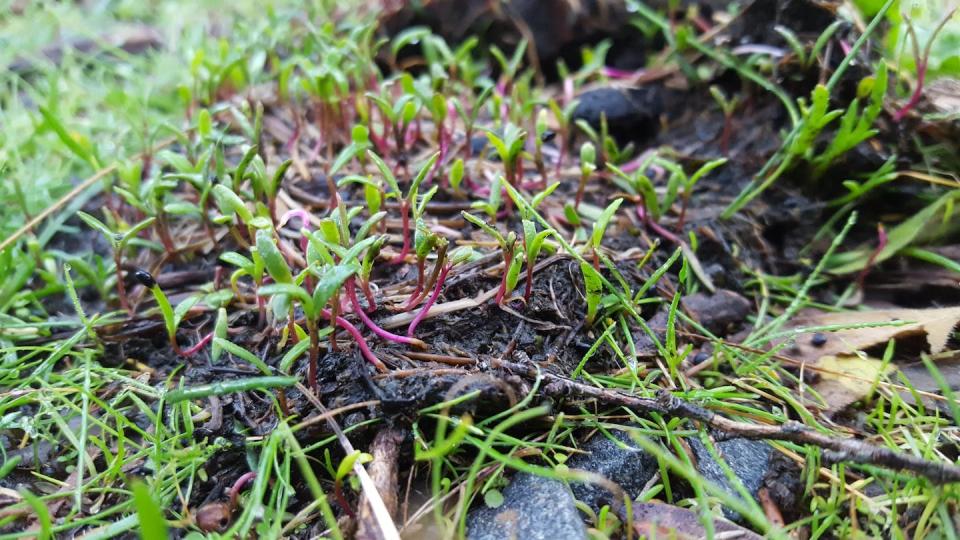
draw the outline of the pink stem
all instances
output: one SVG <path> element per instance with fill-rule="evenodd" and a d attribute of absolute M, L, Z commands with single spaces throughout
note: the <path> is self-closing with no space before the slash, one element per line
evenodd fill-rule
<path fill-rule="evenodd" d="M 235 481 L 229 492 L 229 505 L 231 509 L 235 508 L 240 493 L 248 483 L 255 479 L 257 475 L 256 472 L 251 471 L 244 474 Z"/>
<path fill-rule="evenodd" d="M 413 346 L 420 348 L 426 348 L 425 343 L 418 339 L 410 337 L 394 334 L 378 326 L 364 311 L 359 303 L 356 293 L 354 279 L 350 278 L 346 285 L 346 290 L 348 298 L 354 311 L 368 328 L 375 334 L 381 338 L 386 340 Z"/>
<path fill-rule="evenodd" d="M 908 102 L 899 110 L 895 114 L 893 118 L 894 122 L 900 122 L 906 115 L 910 111 L 918 104 L 922 95 L 926 70 L 926 63 L 920 63 L 917 68 L 918 77 L 915 89 Z"/>
<path fill-rule="evenodd" d="M 440 293 L 448 272 L 453 266 L 449 264 L 443 267 L 437 281 L 434 289 L 431 295 L 420 311 L 411 322 L 407 330 L 407 336 L 412 337 L 415 330 L 418 325 L 426 316 L 430 309 L 437 299 Z"/>
<path fill-rule="evenodd" d="M 646 226 L 662 237 L 671 242 L 677 244 L 681 244 L 682 242 L 677 236 L 663 228 L 661 225 L 652 220 L 642 204 L 638 204 L 637 207 L 636 212 L 638 216 L 644 224 Z"/>
<path fill-rule="evenodd" d="M 212 332 L 205 336 L 197 343 L 189 348 L 180 351 L 180 355 L 188 357 L 192 356 L 198 352 L 211 342 L 214 336 Z"/>
<path fill-rule="evenodd" d="M 336 324 L 348 332 L 356 342 L 361 351 L 365 359 L 379 369 L 385 369 L 381 361 L 373 354 L 359 330 L 344 318 L 338 316 L 336 319 Z M 324 309 L 321 314 L 328 320 L 332 318 L 332 313 L 328 310 Z"/>

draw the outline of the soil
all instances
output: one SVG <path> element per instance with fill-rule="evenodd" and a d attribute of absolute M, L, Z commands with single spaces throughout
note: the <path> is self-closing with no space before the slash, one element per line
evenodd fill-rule
<path fill-rule="evenodd" d="M 778 100 L 758 89 L 749 89 L 733 117 L 726 119 L 707 90 L 709 83 L 742 91 L 736 74 L 721 70 L 699 86 L 679 85 L 676 75 L 636 88 L 596 88 L 579 115 L 590 123 L 599 123 L 599 110 L 628 107 L 610 126 L 619 140 L 649 147 L 670 147 L 687 169 L 723 155 L 731 161 L 702 180 L 690 200 L 683 229 L 697 233 L 699 263 L 720 293 L 685 300 L 684 310 L 722 337 L 738 334 L 754 306 L 747 283 L 754 271 L 789 276 L 810 266 L 801 254 L 832 210 L 824 204 L 839 193 L 841 181 L 872 170 L 900 146 L 900 133 L 883 118 L 880 135 L 826 174 L 821 185 L 811 186 L 800 170 L 790 173 L 734 219 L 720 220 L 720 213 L 780 145 L 780 134 L 789 123 Z M 389 369 L 381 374 L 364 361 L 346 333 L 337 332 L 338 351 L 323 349 L 319 360 L 318 393 L 327 410 L 370 401 L 378 402 L 338 417 L 356 448 L 366 448 L 379 426 L 363 422 L 374 419 L 407 426 L 420 409 L 478 389 L 480 396 L 455 409 L 482 418 L 506 409 L 531 390 L 530 381 L 489 368 L 489 358 L 502 358 L 565 375 L 574 371 L 599 334 L 583 324 L 586 307 L 578 262 L 562 255 L 543 255 L 529 299 L 498 306 L 491 301 L 423 321 L 416 335 L 430 345 L 425 355 L 366 334 L 374 352 Z M 207 348 L 189 359 L 176 355 L 168 344 L 161 321 L 137 316 L 101 330 L 104 365 L 121 366 L 131 357 L 152 370 L 151 382 L 163 381 L 177 369 L 176 382 L 189 386 L 256 375 L 249 365 L 226 354 L 214 364 Z M 228 443 L 210 459 L 207 469 L 218 473 L 195 485 L 189 505 L 193 508 L 223 500 L 225 490 L 247 470 L 244 437 L 271 433 L 277 422 L 267 395 L 240 392 L 207 402 L 220 412 L 192 432 L 195 440 L 222 438 Z M 677 247 L 640 223 L 630 207 L 615 224 L 604 244 L 622 279 L 635 290 Z M 184 253 L 168 262 L 144 253 L 130 265 L 153 269 L 170 297 L 179 299 L 232 270 L 216 259 L 221 251 L 242 250 L 226 235 L 216 248 Z M 804 21 L 801 32 L 815 35 L 835 17 L 816 7 L 816 17 L 787 18 L 790 9 L 808 9 L 813 3 L 793 1 L 784 9 L 758 0 L 731 29 L 731 41 L 775 39 L 769 31 L 778 20 Z M 286 350 L 277 351 L 279 333 L 260 325 L 250 302 L 229 306 L 231 339 L 275 367 Z M 475 298 L 499 285 L 502 262 L 492 257 L 481 265 L 453 272 L 437 303 Z M 291 117 L 315 118 L 310 104 L 275 104 L 267 107 L 264 140 L 270 162 L 289 157 L 290 140 L 275 135 L 294 132 Z M 396 315 L 385 295 L 403 292 L 416 275 L 414 264 L 379 265 L 374 278 L 380 290 L 374 320 L 383 322 Z M 459 217 L 459 209 L 468 207 L 463 198 L 443 187 L 427 208 L 428 216 L 460 234 L 451 241 L 485 240 Z M 876 197 L 864 202 L 860 221 L 849 242 L 873 240 L 877 221 L 891 212 L 909 214 L 908 197 Z M 309 168 L 310 178 L 290 179 L 286 191 L 294 201 L 317 213 L 325 212 L 328 196 L 323 168 Z M 864 293 L 879 298 L 901 298 L 889 287 L 917 265 L 891 261 L 870 271 Z M 946 278 L 915 283 L 905 299 L 915 306 L 960 297 L 955 285 Z M 795 478 L 780 471 L 765 483 L 786 516 L 797 516 L 805 501 L 797 500 Z M 177 341 L 186 348 L 212 329 L 216 312 L 200 306 L 180 327 Z M 60 234 L 52 243 L 67 252 L 72 245 L 92 246 L 96 254 L 109 258 L 109 248 L 93 231 Z M 779 74 L 792 95 L 808 95 L 817 77 L 785 62 Z M 556 43 L 537 43 L 545 59 L 567 57 L 605 30 Z M 592 374 L 612 373 L 626 368 L 609 346 L 601 346 L 585 368 Z M 584 201 L 602 208 L 619 192 L 611 181 L 591 182 Z M 285 391 L 291 414 L 309 419 L 317 410 L 297 389 Z M 668 302 L 681 283 L 674 267 L 649 294 L 662 296 Z M 334 434 L 325 423 L 318 423 L 296 434 L 306 444 Z M 648 336 L 637 328 L 634 335 L 641 363 L 657 353 Z M 577 190 L 578 171 L 564 168 L 559 193 L 571 196 Z M 647 308 L 643 314 L 652 330 L 664 331 L 665 309 Z M 110 309 L 93 291 L 84 290 L 80 298 L 91 313 Z M 393 33 L 421 19 L 400 12 L 386 27 Z M 148 294 L 128 278 L 127 288 L 143 308 L 150 303 Z M 51 312 L 71 313 L 73 308 L 66 299 L 50 299 Z M 345 187 L 340 194 L 347 201 L 363 201 L 363 190 Z M 0 483 L 5 486 L 29 481 L 20 468 Z M 412 164 L 432 148 L 425 140 L 409 153 Z M 636 266 L 656 238 L 662 245 L 642 268 Z M 616 48 L 622 67 L 641 64 L 626 57 L 626 41 Z M 656 44 L 634 43 L 634 56 L 642 59 Z M 665 229 L 677 232 L 679 221 L 673 213 L 660 222 Z M 203 230 L 181 229 L 176 237 L 203 239 Z M 478 17 L 476 24 L 458 32 L 497 28 Z M 52 465 L 42 473 L 63 479 L 67 470 Z M 309 154 L 314 142 L 305 136 L 299 143 L 301 156 Z M 101 198 L 88 203 L 87 211 L 98 214 L 106 201 Z M 306 357 L 296 363 L 294 373 L 306 379 Z M 532 182 L 539 177 L 530 163 L 523 173 Z M 289 510 L 294 513 L 310 501 L 299 500 Z M 546 144 L 554 154 L 561 151 L 555 140 Z M 844 86 L 857 84 L 854 70 Z M 31 449 L 34 458 L 50 449 Z M 826 244 L 817 244 L 813 253 L 822 252 Z M 147 418 L 133 420 L 147 428 Z M 557 411 L 572 404 L 557 403 Z M 400 232 L 391 220 L 391 233 Z"/>

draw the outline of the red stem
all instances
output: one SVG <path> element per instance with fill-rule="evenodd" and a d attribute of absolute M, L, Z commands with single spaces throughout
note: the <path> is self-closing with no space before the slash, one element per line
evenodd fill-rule
<path fill-rule="evenodd" d="M 229 492 L 229 505 L 232 511 L 235 507 L 240 493 L 248 483 L 255 479 L 257 475 L 256 472 L 251 471 L 244 474 L 235 481 Z"/>
<path fill-rule="evenodd" d="M 350 278 L 346 285 L 347 295 L 353 309 L 365 325 L 375 334 L 381 338 L 387 340 L 417 347 L 422 349 L 426 349 L 426 344 L 420 340 L 415 338 L 394 334 L 378 326 L 364 311 L 358 301 L 355 289 L 354 279 Z"/>
<path fill-rule="evenodd" d="M 426 316 L 430 309 L 437 299 L 441 291 L 444 282 L 449 271 L 452 267 L 452 264 L 448 264 L 443 267 L 436 283 L 434 290 L 420 311 L 411 322 L 407 330 L 407 336 L 412 337 L 416 328 Z"/>
<path fill-rule="evenodd" d="M 386 371 L 384 364 L 373 354 L 359 330 L 348 321 L 341 317 L 335 317 L 336 324 L 348 332 L 353 337 L 361 351 L 365 359 L 376 367 L 379 371 Z M 329 310 L 324 309 L 321 314 L 329 320 L 333 317 Z"/>
<path fill-rule="evenodd" d="M 187 349 L 180 350 L 180 355 L 188 357 L 192 356 L 198 352 L 211 342 L 214 336 L 213 332 L 209 333 L 194 345 Z"/>
<path fill-rule="evenodd" d="M 895 114 L 893 118 L 894 122 L 900 122 L 919 102 L 922 95 L 927 65 L 925 61 L 917 65 L 917 75 L 918 73 L 917 83 L 913 93 L 907 103 L 899 110 Z"/>

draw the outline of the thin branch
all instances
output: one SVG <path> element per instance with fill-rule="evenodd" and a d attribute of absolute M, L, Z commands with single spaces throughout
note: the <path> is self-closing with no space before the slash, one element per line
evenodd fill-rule
<path fill-rule="evenodd" d="M 835 437 L 812 429 L 798 422 L 790 421 L 778 426 L 741 422 L 722 417 L 714 412 L 676 397 L 665 391 L 660 392 L 657 399 L 635 397 L 619 392 L 591 386 L 560 376 L 540 371 L 539 375 L 545 380 L 544 393 L 553 397 L 573 396 L 594 399 L 606 405 L 624 407 L 638 413 L 655 412 L 666 416 L 696 420 L 728 436 L 752 439 L 780 440 L 816 446 L 830 451 L 830 459 L 911 471 L 936 483 L 960 482 L 960 467 L 950 463 L 936 462 L 855 439 Z M 490 365 L 495 368 L 504 369 L 529 378 L 538 376 L 537 368 L 491 358 Z"/>

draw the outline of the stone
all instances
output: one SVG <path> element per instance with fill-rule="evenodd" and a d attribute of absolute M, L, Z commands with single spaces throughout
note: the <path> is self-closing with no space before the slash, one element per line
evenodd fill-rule
<path fill-rule="evenodd" d="M 755 499 L 759 490 L 762 486 L 772 464 L 774 452 L 772 447 L 765 442 L 745 439 L 729 439 L 714 444 L 720 457 L 724 459 L 732 471 L 743 484 L 749 494 Z M 697 462 L 698 472 L 706 479 L 724 488 L 728 493 L 739 497 L 737 490 L 731 483 L 720 464 L 712 456 L 709 451 L 698 438 L 689 438 L 687 440 Z M 740 517 L 738 513 L 725 507 L 723 510 L 724 516 L 732 521 L 739 521 Z"/>
<path fill-rule="evenodd" d="M 500 540 L 513 539 L 546 540 L 576 540 L 588 538 L 586 527 L 581 517 L 569 488 L 563 482 L 526 473 L 517 473 L 502 493 L 504 502 L 497 508 L 482 506 L 470 512 L 467 518 L 467 538 L 471 540 Z"/>
<path fill-rule="evenodd" d="M 569 460 L 568 465 L 572 468 L 597 473 L 617 484 L 633 499 L 641 494 L 645 486 L 658 470 L 658 466 L 656 458 L 634 444 L 626 432 L 614 430 L 609 433 L 620 442 L 618 443 L 599 432 L 581 448 L 589 454 L 579 454 Z M 570 482 L 571 489 L 575 498 L 597 511 L 605 504 L 614 505 L 613 495 L 604 488 L 595 484 L 576 482 Z"/>
<path fill-rule="evenodd" d="M 573 121 L 582 120 L 599 133 L 601 127 L 601 119 L 605 114 L 609 133 L 622 144 L 631 141 L 645 141 L 655 136 L 658 130 L 660 116 L 664 108 L 662 88 L 654 86 L 638 88 L 626 88 L 610 87 L 591 90 L 577 96 L 578 103 L 573 113 Z"/>

